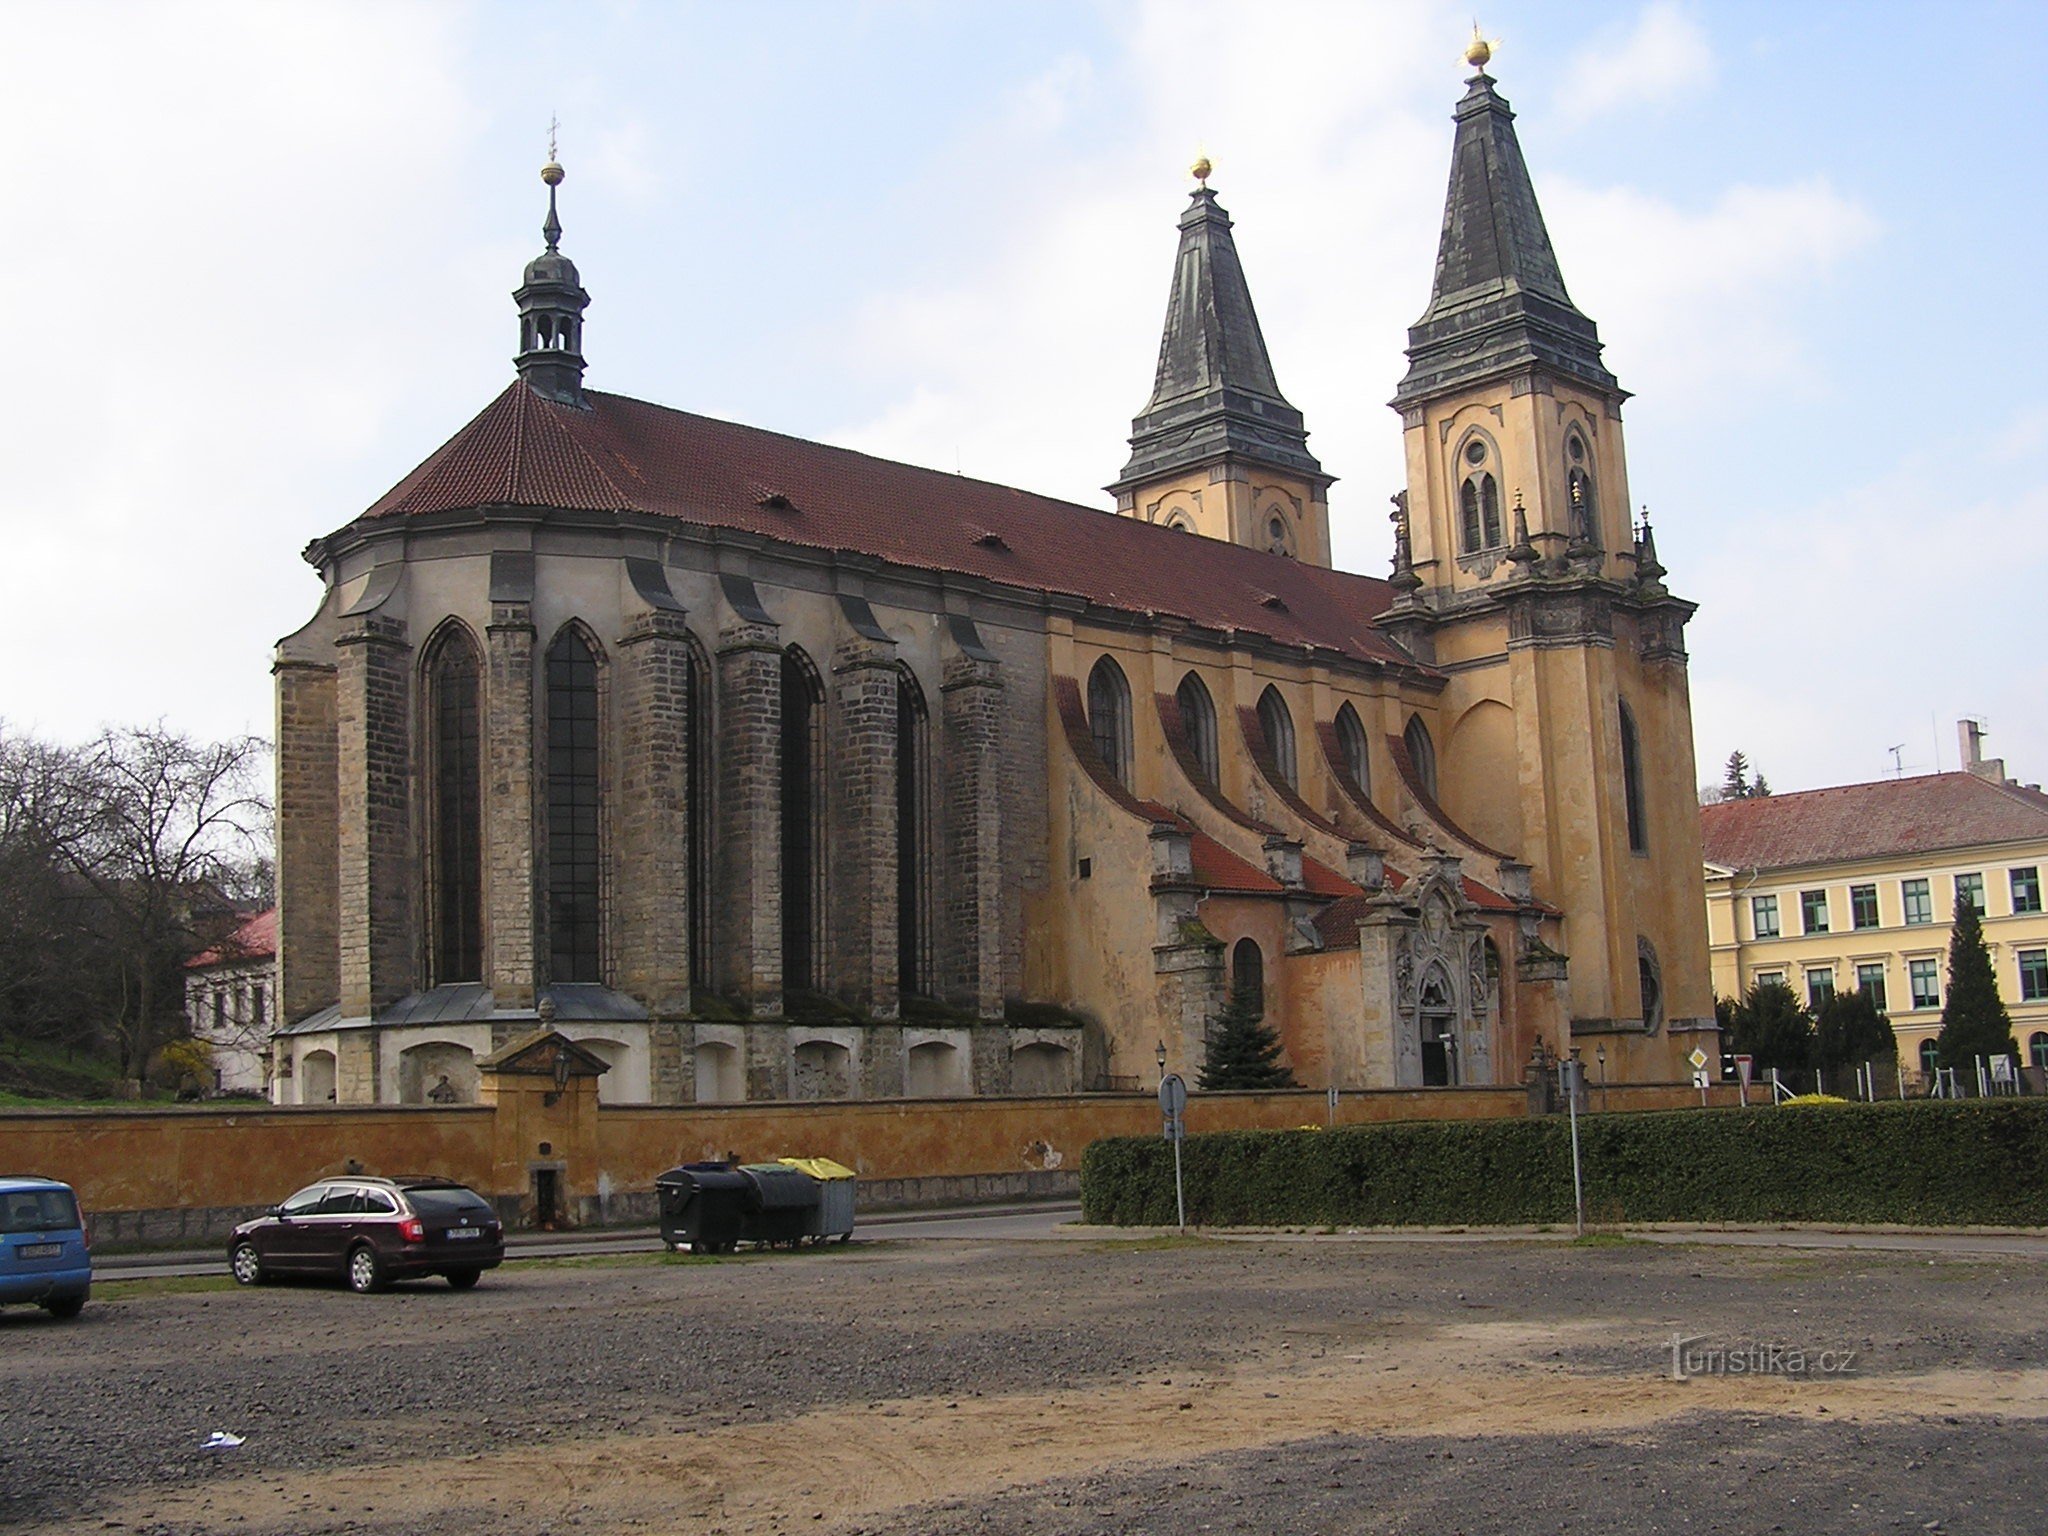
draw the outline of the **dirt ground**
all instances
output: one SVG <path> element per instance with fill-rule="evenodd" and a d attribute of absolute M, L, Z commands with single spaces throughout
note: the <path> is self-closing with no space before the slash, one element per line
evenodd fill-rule
<path fill-rule="evenodd" d="M 2048 1263 L 2035 1259 L 1627 1245 L 1367 1243 L 863 1241 L 845 1249 L 719 1261 L 514 1265 L 465 1295 L 431 1283 L 368 1298 L 313 1286 L 127 1297 L 114 1285 L 72 1326 L 13 1310 L 0 1315 L 0 1526 L 55 1532 L 441 1533 L 704 1532 L 719 1536 L 1198 1532 L 2029 1532 L 2048 1528 Z M 1803 1351 L 1806 1375 L 1672 1375 L 1674 1333 L 1696 1339 L 1689 1352 Z M 214 1429 L 247 1437 L 238 1450 L 200 1450 Z"/>

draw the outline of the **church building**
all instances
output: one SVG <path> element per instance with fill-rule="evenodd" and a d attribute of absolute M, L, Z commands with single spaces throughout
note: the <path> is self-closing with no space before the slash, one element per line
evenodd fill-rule
<path fill-rule="evenodd" d="M 273 1085 L 284 1103 L 380 1103 L 475 1097 L 479 1060 L 544 1021 L 606 1061 L 602 1101 L 663 1103 L 1070 1093 L 1151 1087 L 1159 1062 L 1192 1076 L 1232 988 L 1254 991 L 1304 1087 L 1518 1084 L 1533 1059 L 1601 1046 L 1611 1081 L 1674 1081 L 1712 1030 L 1684 630 L 1693 606 L 1667 591 L 1649 528 L 1631 523 L 1619 386 L 1560 276 L 1509 110 L 1474 43 L 1433 280 L 1394 398 L 1407 452 L 1387 579 L 1332 568 L 1330 475 L 1274 375 L 1226 214 L 1202 164 L 1181 221 L 1156 377 L 1107 507 L 1087 507 L 597 391 L 585 383 L 583 277 L 561 249 L 552 161 L 545 246 L 519 284 L 517 378 L 380 501 L 306 550 L 325 587 L 317 612 L 276 650 L 280 973 Z"/>

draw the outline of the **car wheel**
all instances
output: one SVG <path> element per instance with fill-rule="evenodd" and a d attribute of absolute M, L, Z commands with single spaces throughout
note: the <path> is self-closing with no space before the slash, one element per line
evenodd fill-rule
<path fill-rule="evenodd" d="M 477 1285 L 481 1271 L 472 1267 L 447 1271 L 445 1277 L 452 1289 L 467 1290 Z"/>
<path fill-rule="evenodd" d="M 42 1304 L 52 1318 L 59 1320 L 68 1320 L 76 1318 L 80 1313 L 88 1298 L 84 1293 L 58 1297 Z"/>
<path fill-rule="evenodd" d="M 252 1243 L 244 1241 L 235 1245 L 230 1256 L 231 1271 L 237 1283 L 244 1286 L 254 1286 L 265 1282 L 268 1277 L 257 1251 Z"/>
<path fill-rule="evenodd" d="M 382 1289 L 385 1283 L 385 1266 L 374 1248 L 367 1245 L 358 1245 L 348 1256 L 346 1275 L 349 1288 L 359 1294 L 366 1294 Z"/>

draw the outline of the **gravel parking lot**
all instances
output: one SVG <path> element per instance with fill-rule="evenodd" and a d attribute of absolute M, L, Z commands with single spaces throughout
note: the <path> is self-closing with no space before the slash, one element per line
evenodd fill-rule
<path fill-rule="evenodd" d="M 77 1324 L 0 1313 L 0 1525 L 63 1532 L 511 1533 L 621 1531 L 941 1533 L 1730 1531 L 2039 1531 L 2048 1501 L 2048 1265 L 2034 1258 L 1613 1245 L 904 1241 L 714 1262 L 646 1258 L 509 1266 L 466 1295 L 431 1282 L 368 1298 L 311 1285 L 183 1294 L 107 1285 Z M 1846 1372 L 1671 1378 L 1673 1333 L 1695 1336 L 1694 1363 L 1754 1346 L 1854 1357 Z M 237 1450 L 201 1450 L 215 1429 L 247 1437 Z"/>

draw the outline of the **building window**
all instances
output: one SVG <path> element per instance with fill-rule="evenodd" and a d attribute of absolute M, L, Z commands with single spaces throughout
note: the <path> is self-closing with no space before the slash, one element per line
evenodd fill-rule
<path fill-rule="evenodd" d="M 1492 474 L 1482 470 L 1467 476 L 1461 488 L 1461 528 L 1464 552 L 1470 554 L 1501 547 L 1503 541 L 1497 484 Z"/>
<path fill-rule="evenodd" d="M 1631 712 L 1623 704 L 1619 710 L 1621 760 L 1628 842 L 1631 852 L 1644 853 L 1647 847 L 1638 738 Z"/>
<path fill-rule="evenodd" d="M 1359 796 L 1370 798 L 1370 773 L 1367 735 L 1357 713 L 1348 701 L 1336 712 L 1335 729 L 1345 772 Z"/>
<path fill-rule="evenodd" d="M 227 1020 L 227 994 L 225 988 L 217 988 L 213 991 L 211 1001 L 212 1023 L 217 1034 L 224 1030 Z"/>
<path fill-rule="evenodd" d="M 1198 675 L 1191 671 L 1182 680 L 1175 694 L 1184 735 L 1202 778 L 1211 785 L 1220 784 L 1220 769 L 1217 718 L 1210 694 Z"/>
<path fill-rule="evenodd" d="M 825 861 L 820 855 L 823 826 L 824 690 L 815 668 L 802 651 L 792 648 L 783 654 L 781 669 L 781 723 L 780 848 L 782 875 L 782 924 L 783 980 L 786 989 L 815 990 L 824 908 L 822 884 Z"/>
<path fill-rule="evenodd" d="M 1258 700 L 1257 713 L 1278 778 L 1290 789 L 1298 789 L 1298 779 L 1295 740 L 1290 714 L 1284 701 L 1276 688 L 1269 685 Z"/>
<path fill-rule="evenodd" d="M 1268 528 L 1268 551 L 1282 556 L 1290 554 L 1286 524 L 1278 514 L 1270 516 Z"/>
<path fill-rule="evenodd" d="M 2028 1050 L 2031 1063 L 2037 1071 L 2048 1072 L 2048 1032 L 2036 1032 L 2030 1036 Z"/>
<path fill-rule="evenodd" d="M 2048 949 L 2030 949 L 2017 952 L 2021 1001 L 2030 1002 L 2048 1000 Z"/>
<path fill-rule="evenodd" d="M 2016 914 L 2042 912 L 2042 898 L 2038 866 L 2012 868 L 2009 872 L 2011 895 L 2011 911 Z"/>
<path fill-rule="evenodd" d="M 1092 738 L 1099 757 L 1117 780 L 1128 788 L 1131 781 L 1132 746 L 1129 688 L 1121 669 L 1111 658 L 1104 656 L 1097 661 L 1089 676 L 1087 694 L 1088 714 Z"/>
<path fill-rule="evenodd" d="M 1932 1078 L 1938 1069 L 1938 1045 L 1935 1039 L 1929 1038 L 1921 1041 L 1918 1051 L 1921 1074 L 1925 1077 Z"/>
<path fill-rule="evenodd" d="M 563 632 L 548 650 L 546 670 L 547 694 L 548 922 L 552 982 L 597 982 L 603 979 L 600 960 L 600 740 L 597 662 L 590 647 L 575 629 Z"/>
<path fill-rule="evenodd" d="M 708 661 L 694 640 L 690 642 L 686 674 L 687 742 L 685 769 L 687 858 L 689 873 L 690 969 L 693 990 L 708 995 L 713 979 L 714 888 L 712 822 L 712 692 Z"/>
<path fill-rule="evenodd" d="M 1880 926 L 1876 884 L 1850 886 L 1850 896 L 1852 911 L 1852 926 L 1856 929 L 1871 929 Z"/>
<path fill-rule="evenodd" d="M 928 713 L 922 691 L 906 670 L 899 674 L 897 706 L 897 882 L 898 984 L 903 995 L 928 995 L 931 990 L 929 954 L 930 931 L 929 744 Z"/>
<path fill-rule="evenodd" d="M 1931 923 L 1933 919 L 1930 885 L 1926 878 L 1903 880 L 1901 885 L 1904 920 L 1907 925 L 1919 925 Z"/>
<path fill-rule="evenodd" d="M 1570 517 L 1570 536 L 1577 542 L 1596 546 L 1600 543 L 1597 505 L 1592 477 L 1586 461 L 1588 457 L 1582 440 L 1575 433 L 1567 437 L 1567 504 Z"/>
<path fill-rule="evenodd" d="M 1781 970 L 1767 970 L 1756 973 L 1754 984 L 1756 988 L 1785 986 L 1785 973 Z"/>
<path fill-rule="evenodd" d="M 251 1023 L 256 1026 L 263 1026 L 267 1021 L 267 989 L 260 984 L 253 989 L 251 996 L 252 1015 Z"/>
<path fill-rule="evenodd" d="M 1806 934 L 1826 934 L 1829 930 L 1828 902 L 1826 890 L 1801 891 L 1802 932 Z"/>
<path fill-rule="evenodd" d="M 482 980 L 480 737 L 480 668 L 475 645 L 464 630 L 451 627 L 429 654 L 427 707 L 432 725 L 433 764 L 430 779 L 434 792 L 430 814 L 432 857 L 428 860 L 434 984 Z"/>
<path fill-rule="evenodd" d="M 1262 1017 L 1264 1009 L 1263 956 L 1259 945 L 1251 938 L 1239 939 L 1232 951 L 1232 997 L 1246 999 L 1256 1006 Z"/>
<path fill-rule="evenodd" d="M 1938 963 L 1934 958 L 1912 959 L 1908 962 L 1912 1009 L 1931 1009 L 1940 1007 Z"/>
<path fill-rule="evenodd" d="M 1872 1003 L 1878 1012 L 1883 1013 L 1888 1009 L 1886 965 L 1881 962 L 1857 964 L 1857 987 Z"/>
<path fill-rule="evenodd" d="M 1834 973 L 1832 967 L 1815 967 L 1806 969 L 1805 976 L 1809 1007 L 1819 1010 L 1835 993 Z"/>
<path fill-rule="evenodd" d="M 1424 793 L 1434 799 L 1438 792 L 1438 772 L 1433 743 L 1427 728 L 1418 715 L 1411 715 L 1402 736 L 1416 778 Z"/>
<path fill-rule="evenodd" d="M 1981 873 L 1973 872 L 1955 875 L 1954 880 L 1955 901 L 1959 908 L 1966 903 L 1980 919 L 1986 914 L 1985 884 Z"/>
<path fill-rule="evenodd" d="M 1773 939 L 1780 936 L 1780 922 L 1778 898 L 1775 894 L 1752 896 L 1752 912 L 1753 936 L 1757 939 Z"/>
<path fill-rule="evenodd" d="M 1663 1002 L 1660 966 L 1653 947 L 1647 938 L 1638 936 L 1638 953 L 1639 999 L 1645 1028 L 1653 1032 L 1662 1026 L 1663 1020 Z"/>

